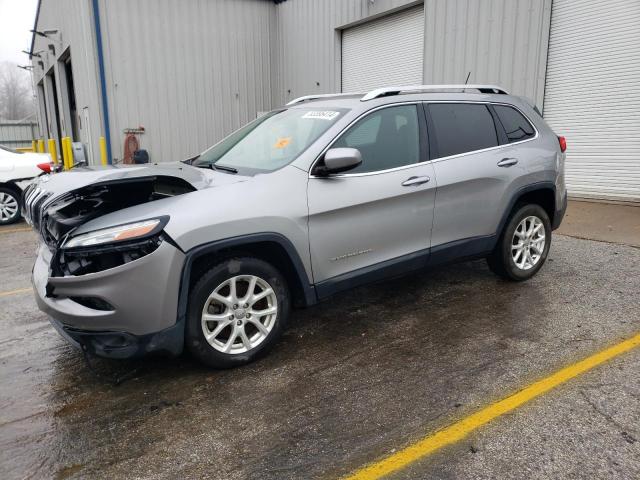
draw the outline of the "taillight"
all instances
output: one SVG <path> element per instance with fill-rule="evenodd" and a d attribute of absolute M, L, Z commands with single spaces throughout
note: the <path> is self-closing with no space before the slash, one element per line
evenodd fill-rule
<path fill-rule="evenodd" d="M 49 163 L 39 163 L 41 164 L 37 164 L 37 167 L 46 173 L 51 173 L 51 164 Z"/>
<path fill-rule="evenodd" d="M 560 145 L 561 152 L 565 152 L 567 147 L 566 138 L 563 136 L 558 136 L 559 145 Z"/>

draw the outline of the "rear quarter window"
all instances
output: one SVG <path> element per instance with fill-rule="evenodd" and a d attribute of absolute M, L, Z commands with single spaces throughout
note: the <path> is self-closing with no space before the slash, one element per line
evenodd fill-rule
<path fill-rule="evenodd" d="M 499 143 L 495 124 L 488 108 L 485 104 L 447 103 L 433 103 L 428 105 L 431 122 L 431 129 L 430 134 L 434 135 L 437 151 L 437 158 L 445 157 L 475 151 L 497 146 Z"/>
<path fill-rule="evenodd" d="M 509 143 L 511 143 L 524 140 L 535 136 L 535 129 L 531 124 L 519 111 L 512 107 L 501 105 L 492 105 L 506 133 Z"/>

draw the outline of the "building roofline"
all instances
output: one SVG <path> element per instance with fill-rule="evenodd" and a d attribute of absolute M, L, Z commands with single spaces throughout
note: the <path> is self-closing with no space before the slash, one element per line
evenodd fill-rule
<path fill-rule="evenodd" d="M 36 14 L 33 28 L 31 44 L 29 52 L 29 59 L 32 60 L 35 41 L 35 31 L 37 30 L 37 26 L 39 18 L 40 9 L 42 0 L 38 0 Z"/>

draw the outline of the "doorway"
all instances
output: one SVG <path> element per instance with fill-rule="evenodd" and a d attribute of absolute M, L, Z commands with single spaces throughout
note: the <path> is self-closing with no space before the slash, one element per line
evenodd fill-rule
<path fill-rule="evenodd" d="M 72 139 L 76 142 L 79 138 L 79 120 L 76 102 L 75 90 L 73 72 L 70 54 L 64 61 L 64 74 L 66 86 L 66 99 L 69 109 L 71 128 Z"/>
<path fill-rule="evenodd" d="M 61 146 L 61 132 L 59 106 L 57 95 L 57 86 L 53 69 L 46 75 L 48 104 L 49 109 L 48 122 L 50 136 L 54 138 L 59 146 Z"/>

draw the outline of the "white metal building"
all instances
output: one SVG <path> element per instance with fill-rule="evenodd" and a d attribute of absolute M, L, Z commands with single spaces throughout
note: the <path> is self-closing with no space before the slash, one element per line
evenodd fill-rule
<path fill-rule="evenodd" d="M 547 65 L 544 114 L 550 125 L 559 132 L 566 134 L 569 143 L 567 171 L 567 181 L 572 195 L 640 201 L 640 0 L 597 1 L 593 0 L 554 0 Z"/>
<path fill-rule="evenodd" d="M 262 112 L 281 106 L 288 100 L 304 94 L 363 90 L 394 84 L 439 83 L 465 83 L 497 83 L 513 93 L 529 97 L 541 108 L 552 127 L 568 139 L 567 179 L 572 196 L 640 202 L 640 91 L 637 87 L 640 70 L 640 1 L 632 0 L 282 0 L 41 0 L 35 25 L 32 60 L 42 136 L 55 138 L 69 136 L 84 143 L 95 162 L 99 135 L 107 137 L 112 161 L 122 161 L 126 129 L 145 128 L 137 136 L 140 147 L 148 150 L 152 161 L 176 161 L 196 154 Z"/>

